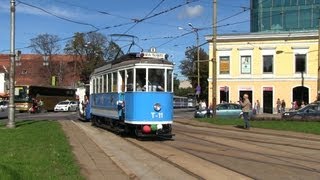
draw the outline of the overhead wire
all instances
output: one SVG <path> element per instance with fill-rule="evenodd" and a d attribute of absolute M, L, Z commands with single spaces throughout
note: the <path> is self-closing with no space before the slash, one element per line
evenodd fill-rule
<path fill-rule="evenodd" d="M 233 25 L 247 22 L 248 21 L 243 21 L 234 23 L 229 23 L 224 25 L 218 26 L 217 25 L 218 23 L 226 20 L 237 16 L 249 10 L 251 10 L 251 8 L 240 6 L 239 7 L 243 9 L 243 10 L 232 15 L 222 19 L 218 21 L 217 22 L 216 27 L 222 27 L 229 26 Z M 158 46 L 157 46 L 158 48 L 166 44 L 167 44 L 173 40 L 170 40 L 166 42 L 161 44 Z M 200 47 L 206 44 L 208 44 L 206 43 L 208 42 L 204 43 L 194 48 Z M 178 36 L 172 38 L 175 39 L 185 36 L 184 34 L 183 36 Z M 265 0 L 259 3 L 263 3 L 269 0 Z M 269 18 L 272 16 L 267 16 L 269 17 L 263 17 L 265 18 Z M 209 29 L 213 28 L 212 26 L 210 27 L 208 27 L 208 29 L 211 28 Z M 247 20 L 249 21 L 251 20 Z"/>
<path fill-rule="evenodd" d="M 68 2 L 64 1 L 57 0 L 53 0 L 60 3 L 66 5 L 74 7 L 79 7 L 77 8 L 85 9 L 89 11 L 93 11 L 101 14 L 108 15 L 110 16 L 119 18 L 129 20 L 133 20 L 132 18 L 126 17 L 119 15 L 115 14 L 102 10 L 95 9 L 82 6 Z"/>
<path fill-rule="evenodd" d="M 95 29 L 96 29 L 96 30 L 100 28 L 98 28 L 92 24 L 82 22 L 73 20 L 68 18 L 67 18 L 57 15 L 56 14 L 46 10 L 42 8 L 28 3 L 18 0 L 16 1 L 20 3 L 18 4 L 21 4 L 37 9 L 42 11 L 57 18 L 70 22 L 77 24 L 83 25 L 90 26 Z"/>

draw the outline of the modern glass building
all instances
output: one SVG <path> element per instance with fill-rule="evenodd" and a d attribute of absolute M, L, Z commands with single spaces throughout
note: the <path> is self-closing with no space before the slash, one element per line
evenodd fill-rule
<path fill-rule="evenodd" d="M 296 31 L 315 30 L 319 27 L 320 9 L 320 0 L 251 0 L 251 32 L 281 31 Z"/>

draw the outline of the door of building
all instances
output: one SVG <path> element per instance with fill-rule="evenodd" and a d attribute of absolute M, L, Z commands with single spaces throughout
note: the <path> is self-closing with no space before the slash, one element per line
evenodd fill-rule
<path fill-rule="evenodd" d="M 264 89 L 263 92 L 263 113 L 268 113 L 272 114 L 273 112 L 273 92 L 271 88 L 271 90 L 269 89 Z"/>

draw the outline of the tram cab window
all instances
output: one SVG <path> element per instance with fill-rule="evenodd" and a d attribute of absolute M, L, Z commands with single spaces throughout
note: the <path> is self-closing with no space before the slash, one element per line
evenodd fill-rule
<path fill-rule="evenodd" d="M 165 70 L 163 69 L 149 69 L 148 78 L 148 87 L 147 85 L 148 91 L 164 91 L 164 85 L 165 73 L 164 75 Z"/>
<path fill-rule="evenodd" d="M 168 92 L 172 92 L 172 76 L 173 70 L 167 70 L 167 90 Z"/>
<path fill-rule="evenodd" d="M 127 72 L 126 79 L 127 77 L 126 91 L 133 91 L 133 69 L 128 69 Z"/>
<path fill-rule="evenodd" d="M 136 71 L 136 91 L 142 91 L 146 90 L 142 88 L 145 87 L 146 83 L 146 78 L 145 80 L 146 74 L 146 69 L 141 69 L 137 68 Z"/>

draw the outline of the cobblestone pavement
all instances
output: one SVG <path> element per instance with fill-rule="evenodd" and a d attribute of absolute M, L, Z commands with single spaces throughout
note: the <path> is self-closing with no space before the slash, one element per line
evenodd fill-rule
<path fill-rule="evenodd" d="M 113 162 L 111 158 L 106 155 L 80 128 L 75 124 L 68 120 L 60 121 L 60 122 L 65 133 L 68 138 L 74 154 L 81 168 L 81 172 L 86 179 L 93 180 L 99 180 L 112 179 L 116 180 L 135 179 L 129 177 L 126 173 Z"/>

